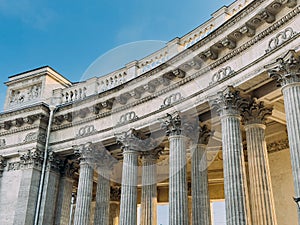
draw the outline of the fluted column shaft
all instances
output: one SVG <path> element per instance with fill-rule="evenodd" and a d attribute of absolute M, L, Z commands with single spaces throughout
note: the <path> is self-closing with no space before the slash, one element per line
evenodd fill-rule
<path fill-rule="evenodd" d="M 300 123 L 299 119 L 300 107 L 300 58 L 295 50 L 289 50 L 283 57 L 279 58 L 273 63 L 264 67 L 268 69 L 269 76 L 277 81 L 277 85 L 282 87 L 282 94 L 283 92 L 285 110 L 287 122 L 287 127 L 290 152 L 292 169 L 294 182 L 295 196 L 298 202 L 300 195 L 300 161 L 299 163 L 300 155 Z M 298 207 L 298 224 L 300 225 L 300 210 Z"/>
<path fill-rule="evenodd" d="M 202 144 L 198 144 L 192 156 L 192 169 L 191 174 L 192 182 L 192 225 L 195 225 L 199 224 L 204 225 L 211 225 L 210 201 L 209 197 L 208 184 L 207 160 L 206 151 L 206 145 Z"/>
<path fill-rule="evenodd" d="M 123 151 L 123 163 L 122 180 L 121 195 L 120 216 L 119 225 L 137 225 L 137 191 L 138 169 L 138 152 L 125 148 Z"/>
<path fill-rule="evenodd" d="M 144 156 L 143 154 L 143 162 L 142 183 L 142 188 L 141 209 L 141 225 L 156 225 L 157 223 L 157 185 L 156 174 L 157 170 L 156 163 L 156 157 L 153 155 L 149 154 L 145 154 Z"/>
<path fill-rule="evenodd" d="M 250 187 L 249 185 L 251 196 L 251 208 L 253 224 L 268 225 L 276 225 L 277 223 L 275 212 L 270 172 L 269 167 L 269 163 L 267 149 L 265 139 L 265 125 L 255 123 L 257 124 L 249 124 L 245 126 L 247 143 L 248 161 L 250 183 Z"/>
<path fill-rule="evenodd" d="M 103 171 L 98 174 L 97 186 L 96 197 L 96 204 L 94 221 L 94 225 L 109 225 L 109 219 L 110 199 L 110 171 Z"/>
<path fill-rule="evenodd" d="M 289 144 L 290 150 L 292 170 L 293 174 L 295 194 L 296 197 L 300 197 L 300 122 L 299 118 L 300 112 L 300 81 L 299 83 L 295 83 L 287 86 L 283 88 L 282 93 L 283 91 L 285 109 L 287 122 L 287 127 Z M 300 225 L 300 211 L 298 208 L 298 220 Z"/>
<path fill-rule="evenodd" d="M 247 221 L 246 192 L 245 189 L 245 175 L 244 158 L 243 153 L 241 132 L 240 125 L 240 118 L 237 114 L 233 115 L 227 114 L 221 116 L 222 134 L 223 161 L 224 171 L 224 185 L 225 195 L 226 215 L 227 225 L 244 225 L 248 224 Z"/>
<path fill-rule="evenodd" d="M 71 206 L 71 202 L 73 187 L 73 179 L 65 176 L 60 179 L 60 184 L 56 209 L 55 225 L 58 225 L 69 224 L 70 214 Z"/>
<path fill-rule="evenodd" d="M 80 164 L 80 168 L 79 181 L 77 195 L 75 212 L 74 217 L 74 225 L 89 225 L 90 219 L 90 207 L 92 199 L 93 177 L 93 168 L 89 165 L 87 161 L 83 160 L 81 160 Z"/>
<path fill-rule="evenodd" d="M 186 152 L 185 137 L 181 135 L 171 135 L 169 138 L 170 145 L 169 164 L 169 171 L 170 175 L 169 180 L 169 225 L 188 225 L 188 200 L 187 187 Z"/>

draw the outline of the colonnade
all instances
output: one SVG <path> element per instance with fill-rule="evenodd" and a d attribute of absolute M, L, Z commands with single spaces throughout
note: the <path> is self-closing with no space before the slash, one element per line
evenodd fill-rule
<path fill-rule="evenodd" d="M 238 90 L 230 86 L 211 98 L 212 110 L 216 110 L 219 116 L 222 130 L 222 144 L 224 179 L 226 217 L 227 225 L 277 225 L 265 136 L 266 119 L 272 112 L 272 108 L 254 98 L 246 98 L 241 96 Z M 164 129 L 166 129 L 169 142 L 169 225 L 211 225 L 206 153 L 208 141 L 212 133 L 205 125 L 198 127 L 199 139 L 193 152 L 191 161 L 192 215 L 189 220 L 187 177 L 187 148 L 186 143 L 188 136 L 183 130 L 182 118 L 179 113 L 173 113 L 161 119 Z M 149 143 L 145 144 L 134 129 L 116 135 L 116 140 L 122 144 L 123 160 L 120 212 L 118 221 L 119 225 L 137 225 L 137 194 L 138 172 L 138 157 L 142 156 L 143 169 L 142 180 L 141 225 L 157 225 L 157 209 L 156 162 L 159 157 L 160 149 L 150 147 Z M 272 78 L 277 79 L 282 88 L 287 118 L 287 126 L 295 189 L 295 197 L 300 197 L 300 123 L 299 119 L 300 111 L 300 60 L 293 50 L 267 68 Z M 88 225 L 89 221 L 92 186 L 93 168 L 87 163 L 89 148 L 84 148 L 81 153 L 80 172 L 74 221 L 75 225 Z M 99 175 L 95 219 L 94 224 L 109 225 L 109 220 L 109 197 L 110 186 L 108 180 Z M 241 128 L 244 124 L 246 134 L 249 174 L 250 183 L 248 188 L 246 180 L 244 153 Z M 109 177 L 109 173 L 104 176 Z"/>

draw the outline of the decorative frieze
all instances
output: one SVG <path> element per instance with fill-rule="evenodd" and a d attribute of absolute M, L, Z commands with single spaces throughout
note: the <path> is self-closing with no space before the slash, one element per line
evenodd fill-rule
<path fill-rule="evenodd" d="M 275 37 L 271 38 L 271 39 L 268 44 L 268 49 L 266 50 L 266 54 L 267 53 L 277 48 L 286 42 L 291 39 L 296 35 L 297 35 L 297 32 L 293 31 L 293 30 L 290 26 L 283 31 L 279 32 Z"/>
<path fill-rule="evenodd" d="M 97 131 L 94 126 L 95 125 L 87 125 L 82 127 L 81 127 L 78 132 L 76 136 L 77 137 L 83 137 L 91 135 L 97 132 Z"/>
<path fill-rule="evenodd" d="M 9 97 L 9 104 L 12 105 L 16 105 L 28 102 L 39 98 L 41 94 L 41 84 L 36 84 L 34 85 L 26 88 L 15 90 L 10 90 Z"/>
<path fill-rule="evenodd" d="M 26 143 L 37 141 L 44 143 L 45 143 L 46 139 L 46 135 L 38 132 L 32 132 L 28 133 L 25 137 L 25 138 L 23 142 Z"/>
<path fill-rule="evenodd" d="M 172 94 L 164 99 L 163 104 L 161 107 L 162 108 L 166 107 L 183 99 L 183 98 L 180 92 L 179 92 Z"/>
<path fill-rule="evenodd" d="M 218 82 L 234 73 L 234 71 L 230 66 L 226 66 L 228 67 L 222 68 L 212 76 L 212 81 L 210 82 L 210 86 L 211 85 Z"/>
<path fill-rule="evenodd" d="M 289 143 L 288 139 L 284 139 L 286 140 L 282 140 L 267 144 L 267 148 L 269 153 L 271 153 L 281 151 L 287 149 L 289 149 Z"/>
<path fill-rule="evenodd" d="M 138 119 L 138 117 L 134 111 L 132 111 L 127 113 L 126 113 L 120 117 L 118 124 L 119 125 L 121 125 L 129 123 L 134 121 Z"/>

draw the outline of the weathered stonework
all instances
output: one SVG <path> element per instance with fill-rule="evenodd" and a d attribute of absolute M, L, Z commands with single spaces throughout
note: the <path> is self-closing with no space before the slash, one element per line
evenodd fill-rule
<path fill-rule="evenodd" d="M 299 0 L 263 0 L 251 1 L 237 0 L 232 4 L 213 13 L 211 19 L 182 37 L 173 39 L 162 49 L 140 60 L 129 63 L 123 68 L 101 77 L 95 77 L 79 83 L 72 83 L 48 66 L 11 76 L 6 84 L 8 88 L 4 110 L 0 115 L 0 224 L 33 224 L 38 196 L 42 199 L 38 224 L 85 224 L 136 225 L 136 204 L 142 205 L 142 224 L 155 224 L 156 205 L 160 203 L 170 203 L 170 225 L 210 224 L 210 214 L 209 201 L 225 199 L 227 223 L 231 225 L 250 224 L 249 218 L 253 219 L 252 224 L 278 224 L 282 225 L 297 224 L 297 206 L 291 199 L 299 196 L 299 150 L 299 73 L 299 49 L 300 11 Z M 52 103 L 56 107 L 48 138 L 46 132 Z M 159 157 L 148 157 L 158 146 L 163 148 Z M 248 99 L 240 96 L 254 96 L 258 101 L 249 103 Z M 246 160 L 249 177 L 245 177 L 244 153 Z M 247 189 L 249 184 L 251 209 L 248 206 Z M 264 102 L 274 110 L 269 117 L 270 109 L 259 102 Z M 48 156 L 44 154 L 46 140 L 50 140 L 46 152 Z M 76 193 L 76 201 L 71 204 L 72 193 Z M 43 176 L 43 190 L 38 187 Z M 46 163 L 46 169 L 42 173 L 42 163 Z"/>

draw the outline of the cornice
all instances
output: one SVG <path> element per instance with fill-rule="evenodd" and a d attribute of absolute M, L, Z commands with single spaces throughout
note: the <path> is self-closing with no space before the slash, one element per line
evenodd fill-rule
<path fill-rule="evenodd" d="M 175 89 L 181 85 L 187 83 L 200 76 L 206 72 L 217 67 L 222 64 L 234 57 L 240 54 L 252 46 L 259 41 L 273 33 L 297 15 L 298 15 L 300 11 L 300 7 L 298 6 L 287 14 L 275 22 L 268 28 L 255 36 L 250 40 L 245 43 L 241 46 L 232 51 L 227 55 L 217 60 L 213 63 L 193 74 L 182 79 L 176 83 L 171 85 L 166 88 L 155 93 L 133 102 L 127 104 L 118 108 L 111 112 L 104 112 L 94 116 L 84 119 L 79 122 L 67 124 L 62 125 L 54 127 L 53 130 L 57 130 L 79 125 L 82 124 L 111 115 L 113 113 L 128 109 L 151 100 L 170 91 Z M 270 51 L 266 53 L 245 67 L 241 68 L 240 70 L 236 71 L 220 81 L 219 84 L 252 66 L 263 59 L 289 43 L 299 37 L 299 33 L 292 38 L 277 48 Z M 136 121 L 141 120 L 175 105 L 180 104 L 183 100 L 172 104 L 165 108 L 156 110 L 156 111 L 140 117 Z M 188 97 L 192 98 L 206 91 L 215 86 L 216 85 L 209 85 L 209 86 Z M 112 128 L 100 130 L 96 133 L 105 132 L 111 130 Z M 99 98 L 103 94 L 98 94 Z M 111 92 L 112 90 L 108 91 Z"/>

